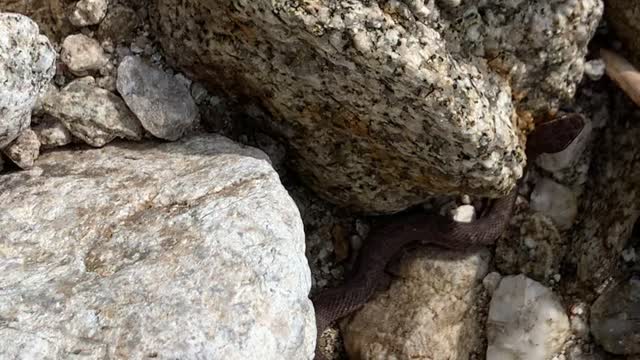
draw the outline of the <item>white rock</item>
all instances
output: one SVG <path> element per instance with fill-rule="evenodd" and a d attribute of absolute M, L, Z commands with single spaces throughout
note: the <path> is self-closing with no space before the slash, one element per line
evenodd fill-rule
<path fill-rule="evenodd" d="M 11 13 L 0 13 L 0 149 L 4 148 L 24 130 L 29 127 L 31 120 L 31 112 L 39 96 L 44 92 L 54 75 L 56 54 L 50 42 L 44 35 L 40 35 L 37 24 L 24 15 Z"/>
<path fill-rule="evenodd" d="M 40 143 L 36 134 L 30 129 L 26 129 L 11 143 L 3 150 L 4 154 L 13 162 L 22 169 L 29 169 L 33 167 L 34 161 L 38 158 L 40 147 Z"/>
<path fill-rule="evenodd" d="M 462 205 L 452 210 L 453 219 L 458 222 L 468 223 L 475 220 L 476 216 L 475 207 L 471 205 Z"/>
<path fill-rule="evenodd" d="M 487 324 L 488 345 L 486 358 L 493 360 L 546 360 L 561 349 L 563 345 L 570 335 L 569 320 L 557 296 L 550 290 L 539 283 L 522 275 L 504 277 L 500 283 L 491 300 Z"/>
<path fill-rule="evenodd" d="M 570 189 L 548 178 L 542 178 L 537 183 L 531 195 L 531 200 L 530 204 L 532 209 L 541 213 L 549 217 L 559 229 L 565 230 L 571 227 L 577 215 L 577 198 L 574 192 Z"/>
<path fill-rule="evenodd" d="M 567 168 L 573 166 L 577 162 L 584 151 L 590 140 L 593 128 L 591 120 L 587 117 L 583 117 L 585 121 L 584 126 L 578 135 L 567 148 L 559 152 L 550 154 L 546 153 L 539 155 L 536 159 L 537 165 L 546 170 L 552 172 Z"/>
<path fill-rule="evenodd" d="M 117 87 L 118 91 L 128 106 L 141 122 L 143 127 L 156 137 L 172 141 L 179 139 L 197 121 L 198 109 L 188 89 L 174 77 L 160 70 L 145 64 L 139 57 L 127 56 L 120 64 L 118 68 Z"/>
<path fill-rule="evenodd" d="M 314 351 L 315 325 L 312 305 L 308 298 L 311 281 L 305 253 L 304 228 L 297 209 L 263 153 L 219 136 L 201 136 L 174 143 L 130 143 L 85 150 L 60 150 L 43 154 L 37 161 L 41 174 L 20 172 L 0 176 L 0 244 L 0 319 L 0 359 L 219 359 L 242 360 L 310 359 Z"/>
<path fill-rule="evenodd" d="M 75 34 L 66 37 L 62 45 L 61 55 L 61 59 L 67 66 L 72 73 L 78 76 L 84 76 L 91 72 L 97 71 L 108 63 L 108 59 L 99 43 L 94 39 L 82 34 Z"/>
<path fill-rule="evenodd" d="M 139 122 L 119 97 L 109 91 L 96 87 L 93 78 L 85 77 L 74 81 L 67 85 L 58 95 L 45 100 L 44 108 L 46 113 L 61 121 L 68 130 L 76 137 L 82 140 L 91 146 L 100 147 L 117 138 L 124 138 L 134 140 L 142 139 L 143 130 Z"/>
<path fill-rule="evenodd" d="M 81 0 L 76 3 L 72 12 L 68 20 L 75 26 L 81 27 L 98 24 L 105 16 L 107 12 L 108 0 Z"/>
<path fill-rule="evenodd" d="M 585 62 L 584 69 L 585 75 L 587 75 L 590 80 L 596 81 L 600 79 L 604 75 L 606 67 L 605 62 L 601 59 L 596 59 Z"/>

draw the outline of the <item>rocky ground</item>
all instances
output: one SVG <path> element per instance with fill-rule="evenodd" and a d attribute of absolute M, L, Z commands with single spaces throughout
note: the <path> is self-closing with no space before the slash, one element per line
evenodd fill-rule
<path fill-rule="evenodd" d="M 496 195 L 514 181 L 524 159 L 507 156 L 522 150 L 517 147 L 519 134 L 510 124 L 512 112 L 523 130 L 558 104 L 583 115 L 589 122 L 576 141 L 562 153 L 540 157 L 525 179 L 509 229 L 493 247 L 462 254 L 431 247 L 404 254 L 389 270 L 395 276 L 392 286 L 325 335 L 323 347 L 334 359 L 640 359 L 640 109 L 606 75 L 598 50 L 603 46 L 626 54 L 628 38 L 614 33 L 620 17 L 603 17 L 600 1 L 555 1 L 559 15 L 572 7 L 581 31 L 557 30 L 563 51 L 545 66 L 529 59 L 533 49 L 518 49 L 495 60 L 512 69 L 512 97 L 521 91 L 531 94 L 512 105 L 496 66 L 478 66 L 479 49 L 455 59 L 459 73 L 445 62 L 434 68 L 443 78 L 421 73 L 443 89 L 434 90 L 440 97 L 461 99 L 451 107 L 441 101 L 419 104 L 414 93 L 420 86 L 377 86 L 389 80 L 376 72 L 383 65 L 353 61 L 342 36 L 329 37 L 346 72 L 311 60 L 309 54 L 279 60 L 276 43 L 260 43 L 253 24 L 236 22 L 233 32 L 207 28 L 193 10 L 170 1 L 59 0 L 43 3 L 8 0 L 0 3 L 0 350 L 2 357 L 69 358 L 69 354 L 88 358 L 310 358 L 315 340 L 310 294 L 340 283 L 367 237 L 374 216 L 419 203 L 426 209 L 470 222 L 483 195 Z M 446 174 L 424 180 L 433 188 L 466 195 L 427 195 L 416 168 L 446 171 L 452 158 L 434 160 L 431 146 L 408 165 L 401 164 L 417 142 L 451 149 L 456 142 L 436 144 L 416 119 L 475 119 L 452 128 L 430 129 L 483 149 L 484 123 L 495 123 L 495 146 L 455 165 L 468 170 L 459 183 Z M 381 1 L 382 13 L 458 55 L 454 47 L 469 44 L 451 34 L 451 39 L 435 39 L 428 25 L 436 12 L 444 24 L 462 7 L 465 17 L 506 32 L 522 30 L 457 1 Z M 397 35 L 374 11 L 364 12 L 361 2 L 351 2 L 353 17 L 318 25 L 324 13 L 311 14 L 305 6 L 279 9 L 320 33 L 366 25 L 352 45 L 362 52 L 403 56 L 417 50 L 408 45 L 385 47 L 374 39 L 379 30 L 382 44 Z M 320 71 L 329 75 L 293 86 L 289 75 L 245 78 L 252 86 L 236 91 L 226 86 L 233 74 L 259 72 L 264 64 L 247 64 L 235 57 L 221 64 L 223 71 L 205 70 L 217 60 L 216 46 L 228 47 L 227 37 L 246 36 L 234 50 L 252 49 L 302 73 Z M 327 79 L 345 77 L 364 100 L 380 91 L 399 97 L 382 105 L 388 114 L 332 84 L 333 101 L 324 89 Z M 187 14 L 195 19 L 183 26 L 205 26 L 211 39 L 220 41 L 202 49 L 199 28 L 168 33 L 163 26 Z M 445 87 L 450 78 L 479 77 L 478 93 Z M 326 134 L 308 124 L 325 120 L 333 102 L 344 104 Z M 451 33 L 486 36 L 481 25 L 451 22 Z M 514 6 L 514 14 L 528 20 L 529 12 L 547 9 L 533 1 Z M 342 155 L 335 165 L 319 153 L 329 140 Z M 243 13 L 250 6 L 239 0 L 235 6 L 209 5 L 222 12 Z M 407 126 L 384 122 L 411 113 Z M 338 163 L 356 159 L 358 171 L 350 172 Z M 394 72 L 398 83 L 411 83 L 411 74 Z M 377 175 L 363 174 L 369 164 L 380 164 Z M 362 114 L 374 112 L 385 119 L 379 124 Z M 332 15 L 350 10 L 332 3 Z M 411 101 L 413 112 L 393 102 Z M 353 132 L 353 148 L 343 145 Z M 346 184 L 357 175 L 361 186 Z M 402 186 L 396 176 L 410 179 Z M 418 134 L 407 140 L 398 134 Z"/>

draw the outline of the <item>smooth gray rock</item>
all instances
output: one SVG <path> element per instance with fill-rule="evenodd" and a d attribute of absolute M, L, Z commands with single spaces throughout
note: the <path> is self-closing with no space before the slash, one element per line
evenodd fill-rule
<path fill-rule="evenodd" d="M 144 128 L 156 137 L 172 141 L 179 139 L 186 131 L 194 125 L 198 115 L 198 109 L 190 93 L 189 89 L 174 77 L 148 65 L 141 58 L 134 56 L 126 56 L 119 65 L 116 87 L 128 106 L 141 122 Z"/>
<path fill-rule="evenodd" d="M 303 225 L 298 210 L 262 151 L 238 145 L 220 136 L 197 136 L 175 143 L 117 143 L 99 149 L 54 151 L 43 154 L 36 163 L 38 170 L 0 175 L 0 204 L 12 204 L 0 208 L 0 359 L 232 359 L 311 359 L 315 340 L 313 308 L 307 296 L 311 285 L 305 250 Z"/>
<path fill-rule="evenodd" d="M 123 138 L 133 140 L 140 140 L 143 133 L 142 127 L 134 115 L 117 95 L 96 86 L 93 78 L 88 77 L 75 80 L 62 89 L 58 94 L 46 97 L 43 106 L 46 113 L 62 122 L 73 135 L 90 145 L 96 147 L 100 147 L 117 138 Z"/>
<path fill-rule="evenodd" d="M 435 1 L 359 1 L 305 2 L 282 0 L 195 1 L 157 0 L 150 17 L 156 26 L 158 37 L 169 59 L 195 78 L 233 94 L 258 98 L 275 117 L 266 127 L 284 137 L 292 149 L 293 166 L 314 190 L 333 203 L 368 212 L 394 212 L 422 202 L 433 193 L 463 193 L 479 196 L 502 196 L 515 186 L 525 161 L 515 127 L 517 112 L 525 120 L 536 114 L 557 108 L 559 103 L 572 97 L 583 73 L 585 48 L 602 16 L 603 6 L 600 0 L 580 0 L 464 1 L 454 6 Z"/>
<path fill-rule="evenodd" d="M 44 92 L 55 73 L 55 64 L 56 54 L 50 42 L 44 35 L 40 35 L 38 25 L 27 17 L 19 14 L 0 12 L 0 149 L 4 148 L 24 130 L 29 127 L 31 120 L 31 112 L 39 96 Z"/>

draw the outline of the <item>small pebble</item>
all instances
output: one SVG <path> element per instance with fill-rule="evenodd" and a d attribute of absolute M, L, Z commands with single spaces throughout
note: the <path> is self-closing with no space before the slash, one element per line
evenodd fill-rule
<path fill-rule="evenodd" d="M 605 62 L 601 59 L 595 59 L 586 62 L 584 68 L 584 72 L 591 81 L 597 81 L 601 79 L 605 72 L 606 67 Z"/>
<path fill-rule="evenodd" d="M 462 205 L 452 210 L 452 216 L 454 220 L 458 222 L 469 223 L 473 221 L 476 217 L 475 208 L 471 205 Z"/>

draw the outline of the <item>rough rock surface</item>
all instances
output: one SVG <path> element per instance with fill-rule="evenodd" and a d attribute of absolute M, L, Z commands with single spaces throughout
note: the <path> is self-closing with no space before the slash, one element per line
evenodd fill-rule
<path fill-rule="evenodd" d="M 625 48 L 630 52 L 632 56 L 629 60 L 633 61 L 635 66 L 640 67 L 640 24 L 638 21 L 640 14 L 640 0 L 606 0 L 606 8 L 607 22 L 614 30 L 616 34 L 624 43 Z"/>
<path fill-rule="evenodd" d="M 609 352 L 616 354 L 640 354 L 640 276 L 632 277 L 609 289 L 598 298 L 591 308 L 591 329 L 596 341 L 601 345 Z"/>
<path fill-rule="evenodd" d="M 4 154 L 13 162 L 22 169 L 29 169 L 33 166 L 34 162 L 38 157 L 40 148 L 40 143 L 37 135 L 30 129 L 26 129 L 10 144 L 3 150 Z"/>
<path fill-rule="evenodd" d="M 549 289 L 523 275 L 503 277 L 498 288 L 494 293 L 490 305 L 487 326 L 488 345 L 486 359 L 534 360 L 551 359 L 552 355 L 560 350 L 570 334 L 569 320 L 557 296 Z"/>
<path fill-rule="evenodd" d="M 189 89 L 172 76 L 145 63 L 141 58 L 134 56 L 125 57 L 118 67 L 117 87 L 118 91 L 128 106 L 140 121 L 143 127 L 156 137 L 172 141 L 179 139 L 186 131 L 194 125 L 198 115 L 198 109 L 190 93 Z"/>
<path fill-rule="evenodd" d="M 31 112 L 40 94 L 45 91 L 55 72 L 55 64 L 56 54 L 49 41 L 45 36 L 40 35 L 38 26 L 31 20 L 23 15 L 7 13 L 0 13 L 0 149 L 4 148 L 24 130 L 29 127 L 31 120 Z"/>
<path fill-rule="evenodd" d="M 346 350 L 350 357 L 356 359 L 468 359 L 471 351 L 475 349 L 481 340 L 482 327 L 476 307 L 478 293 L 482 288 L 482 279 L 487 274 L 490 255 L 486 249 L 474 252 L 463 253 L 433 248 L 424 248 L 403 258 L 396 273 L 396 277 L 388 290 L 376 296 L 349 320 L 344 322 L 343 333 Z"/>
<path fill-rule="evenodd" d="M 570 229 L 577 215 L 577 211 L 578 204 L 576 194 L 568 187 L 548 178 L 540 178 L 537 182 L 531 195 L 530 204 L 532 209 L 548 216 L 560 230 L 566 230 Z"/>
<path fill-rule="evenodd" d="M 2 0 L 0 3 L 0 12 L 10 12 L 22 14 L 32 19 L 40 28 L 43 33 L 53 41 L 61 40 L 65 36 L 75 30 L 67 18 L 68 12 L 71 6 L 77 2 L 77 0 Z"/>
<path fill-rule="evenodd" d="M 61 59 L 67 66 L 72 73 L 77 76 L 84 76 L 91 72 L 99 70 L 108 63 L 108 58 L 104 53 L 102 48 L 98 42 L 94 39 L 82 34 L 75 34 L 66 37 L 62 45 L 61 55 Z"/>
<path fill-rule="evenodd" d="M 617 276 L 622 252 L 630 239 L 633 227 L 640 215 L 640 168 L 638 159 L 640 158 L 640 115 L 624 96 L 619 94 L 612 102 L 612 113 L 608 123 L 595 143 L 593 159 L 590 166 L 589 175 L 582 198 L 578 219 L 575 225 L 571 240 L 572 248 L 572 262 L 576 264 L 578 279 L 596 289 L 609 278 Z"/>
<path fill-rule="evenodd" d="M 101 149 L 55 151 L 44 154 L 36 163 L 40 170 L 0 175 L 0 204 L 12 203 L 12 207 L 0 207 L 0 248 L 0 358 L 63 359 L 78 357 L 85 359 L 125 358 L 130 359 L 310 359 L 315 339 L 313 308 L 307 297 L 311 283 L 304 251 L 304 230 L 296 207 L 263 153 L 219 136 L 199 136 L 175 143 L 112 144 Z"/>
<path fill-rule="evenodd" d="M 140 24 L 140 19 L 134 10 L 126 6 L 120 4 L 116 4 L 109 7 L 108 13 L 99 26 L 97 36 L 101 39 L 110 39 L 115 44 L 131 40 L 135 35 L 135 30 Z"/>
<path fill-rule="evenodd" d="M 343 2 L 237 1 L 233 2 L 158 0 L 151 17 L 167 54 L 191 75 L 230 92 L 258 97 L 278 119 L 271 126 L 295 149 L 295 166 L 308 184 L 325 197 L 338 204 L 370 212 L 392 212 L 423 201 L 428 194 L 461 192 L 486 196 L 502 196 L 514 186 L 524 163 L 513 122 L 514 110 L 542 112 L 573 95 L 582 73 L 586 45 L 593 33 L 604 8 L 599 0 L 514 1 L 506 5 L 503 1 L 463 2 L 460 6 L 440 8 L 439 1 L 347 1 Z M 512 104 L 512 94 L 520 103 Z"/>
<path fill-rule="evenodd" d="M 72 12 L 68 20 L 75 26 L 81 27 L 98 24 L 103 19 L 106 14 L 109 1 L 107 0 L 80 0 L 75 4 Z"/>
<path fill-rule="evenodd" d="M 109 91 L 96 87 L 93 79 L 88 77 L 76 80 L 69 84 L 56 95 L 47 97 L 43 106 L 46 113 L 62 122 L 73 135 L 92 146 L 100 147 L 117 138 L 123 138 L 135 140 L 141 139 L 143 130 L 138 120 L 135 116 L 127 107 L 123 100 Z"/>
<path fill-rule="evenodd" d="M 59 121 L 49 116 L 44 117 L 37 125 L 32 128 L 39 140 L 42 148 L 52 148 L 67 145 L 73 141 L 73 137 L 67 128 Z"/>
<path fill-rule="evenodd" d="M 566 250 L 566 240 L 560 233 L 552 221 L 543 214 L 528 210 L 514 215 L 506 232 L 497 242 L 495 253 L 495 259 L 498 269 L 505 274 L 516 274 L 523 273 L 530 277 L 539 281 L 546 282 L 559 272 Z"/>

